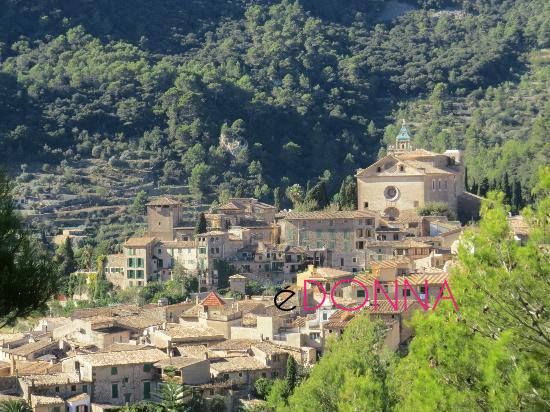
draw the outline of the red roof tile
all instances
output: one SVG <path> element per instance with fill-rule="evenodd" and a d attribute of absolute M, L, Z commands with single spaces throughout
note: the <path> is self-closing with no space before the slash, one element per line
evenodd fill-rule
<path fill-rule="evenodd" d="M 213 291 L 211 291 L 201 303 L 201 305 L 206 306 L 223 306 L 226 304 L 224 300 L 220 297 Z"/>

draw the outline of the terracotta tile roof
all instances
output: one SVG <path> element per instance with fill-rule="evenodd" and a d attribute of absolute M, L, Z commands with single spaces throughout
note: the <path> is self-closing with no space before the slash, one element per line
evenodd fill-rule
<path fill-rule="evenodd" d="M 415 169 L 422 174 L 437 174 L 452 175 L 458 172 L 449 167 L 443 166 L 434 166 L 431 162 L 427 162 L 418 160 L 401 160 L 405 165 L 411 167 Z M 409 174 L 406 172 L 402 174 Z M 404 169 L 407 170 L 407 168 Z"/>
<path fill-rule="evenodd" d="M 409 276 L 405 277 L 399 277 L 398 280 L 399 284 L 403 284 L 406 278 L 410 284 L 417 286 L 423 286 L 426 280 L 429 285 L 442 285 L 445 280 L 448 280 L 450 274 L 442 272 L 431 274 L 413 274 Z"/>
<path fill-rule="evenodd" d="M 257 199 L 253 198 L 229 198 L 228 202 L 218 208 L 218 210 L 243 210 L 252 205 L 256 208 L 267 209 L 275 209 L 275 207 L 271 205 L 261 202 L 257 201 Z"/>
<path fill-rule="evenodd" d="M 394 220 L 396 221 L 389 222 L 389 224 L 394 223 L 402 224 L 406 223 L 410 223 L 419 222 L 422 220 L 422 216 L 419 215 L 416 210 L 412 209 L 406 209 L 400 211 L 399 216 Z"/>
<path fill-rule="evenodd" d="M 144 236 L 145 237 L 137 237 L 129 238 L 124 244 L 125 247 L 145 247 L 156 241 L 156 239 L 157 238 Z"/>
<path fill-rule="evenodd" d="M 233 357 L 224 358 L 220 360 L 212 362 L 209 369 L 219 372 L 217 373 L 260 370 L 271 369 L 263 363 L 258 360 L 254 357 L 250 356 L 239 356 Z"/>
<path fill-rule="evenodd" d="M 107 352 L 128 351 L 133 351 L 147 349 L 151 349 L 155 348 L 151 345 L 141 345 L 129 343 L 115 343 L 111 345 L 110 345 L 108 349 L 102 350 L 97 352 Z"/>
<path fill-rule="evenodd" d="M 35 394 L 31 395 L 31 403 L 33 406 L 42 405 L 63 405 L 66 403 L 65 402 L 61 397 L 57 396 L 48 396 L 34 395 Z"/>
<path fill-rule="evenodd" d="M 161 241 L 161 245 L 167 248 L 185 248 L 189 249 L 190 248 L 194 249 L 196 246 L 195 241 L 193 240 L 186 241 L 182 240 L 175 240 L 173 241 Z"/>
<path fill-rule="evenodd" d="M 188 366 L 199 363 L 204 361 L 205 359 L 194 358 L 190 357 L 185 357 L 182 356 L 178 357 L 170 357 L 172 358 L 162 360 L 154 364 L 155 367 L 164 368 L 170 367 L 174 367 L 178 369 L 181 369 Z"/>
<path fill-rule="evenodd" d="M 67 402 L 75 402 L 87 400 L 89 399 L 89 395 L 86 393 L 81 393 L 67 398 Z"/>
<path fill-rule="evenodd" d="M 163 359 L 168 358 L 167 354 L 158 349 L 154 348 L 155 349 L 148 349 L 133 351 L 100 352 L 91 354 L 77 356 L 81 363 L 86 363 L 96 367 L 113 365 L 111 366 L 123 365 L 127 365 L 156 362 Z"/>
<path fill-rule="evenodd" d="M 166 330 L 161 330 L 156 332 L 167 336 L 174 340 L 189 340 L 199 341 L 204 340 L 223 339 L 223 334 L 210 327 L 202 326 L 194 322 L 183 322 L 179 324 L 168 324 Z"/>
<path fill-rule="evenodd" d="M 240 210 L 241 208 L 234 202 L 232 202 L 230 201 L 219 207 L 218 206 L 218 210 Z"/>
<path fill-rule="evenodd" d="M 197 358 L 201 359 L 204 355 L 204 354 L 208 352 L 208 349 L 206 345 L 186 345 L 182 346 L 177 346 L 177 348 L 180 353 L 182 357 Z"/>
<path fill-rule="evenodd" d="M 302 316 L 298 316 L 290 325 L 290 327 L 295 328 L 301 327 L 305 327 L 306 321 L 306 317 Z"/>
<path fill-rule="evenodd" d="M 399 159 L 415 159 L 421 157 L 431 157 L 440 156 L 442 155 L 431 151 L 430 151 L 423 149 L 416 149 L 411 151 L 399 153 L 395 153 L 394 156 Z"/>
<path fill-rule="evenodd" d="M 146 311 L 145 313 L 137 315 L 121 317 L 116 319 L 116 323 L 121 326 L 125 328 L 136 329 L 145 329 L 152 326 L 156 326 L 161 325 L 163 321 L 148 315 Z"/>
<path fill-rule="evenodd" d="M 363 307 L 363 310 L 373 314 L 399 314 L 404 312 L 404 300 L 400 299 L 397 306 L 397 310 L 395 310 L 388 300 L 378 300 L 377 304 L 379 308 L 375 309 L 372 299 L 370 305 Z M 408 298 L 407 305 L 409 310 L 417 303 L 409 299 Z"/>
<path fill-rule="evenodd" d="M 6 344 L 12 342 L 14 342 L 22 339 L 28 336 L 24 333 L 7 333 L 3 334 L 0 334 L 0 347 L 2 343 Z"/>
<path fill-rule="evenodd" d="M 80 378 L 78 374 L 74 373 L 61 373 L 51 374 L 47 374 L 27 375 L 19 378 L 19 379 L 30 386 L 33 382 L 35 386 L 55 386 L 67 384 L 74 384 L 80 382 Z"/>
<path fill-rule="evenodd" d="M 288 353 L 288 351 L 268 341 L 260 341 L 262 342 L 257 342 L 252 345 L 254 349 L 255 348 L 269 355 L 283 353 Z"/>
<path fill-rule="evenodd" d="M 424 286 L 424 280 L 428 280 L 428 284 L 436 284 L 438 285 L 443 284 L 443 280 L 448 280 L 449 274 L 440 270 L 432 274 L 428 273 L 415 273 L 404 276 L 396 276 L 395 280 L 385 281 L 380 281 L 381 284 L 388 284 L 392 287 L 396 279 L 399 285 L 403 285 L 406 278 L 412 286 Z M 360 273 L 354 278 L 367 286 L 374 286 L 374 280 L 379 277 L 373 273 Z M 393 291 L 390 287 L 390 296 L 392 296 Z"/>
<path fill-rule="evenodd" d="M 406 239 L 401 241 L 381 241 L 367 242 L 366 247 L 370 249 L 375 248 L 429 248 L 432 246 L 428 243 L 422 242 L 412 239 Z"/>
<path fill-rule="evenodd" d="M 230 278 L 228 279 L 247 279 L 246 276 L 240 275 L 241 274 L 236 274 L 228 277 Z"/>
<path fill-rule="evenodd" d="M 201 305 L 206 306 L 215 306 L 213 307 L 220 306 L 224 306 L 226 303 L 216 292 L 212 291 L 206 296 L 206 298 L 202 300 Z"/>
<path fill-rule="evenodd" d="M 236 304 L 237 310 L 242 312 L 243 315 L 250 313 L 261 314 L 265 313 L 266 302 L 262 302 L 250 300 L 243 301 L 238 301 Z"/>
<path fill-rule="evenodd" d="M 146 204 L 148 206 L 155 206 L 176 205 L 181 205 L 182 203 L 178 201 L 171 198 L 165 197 L 159 197 Z"/>
<path fill-rule="evenodd" d="M 38 375 L 50 373 L 52 372 L 53 365 L 49 362 L 41 361 L 16 361 L 16 368 L 19 376 L 30 375 Z"/>
<path fill-rule="evenodd" d="M 217 351 L 245 351 L 249 349 L 254 343 L 258 343 L 258 340 L 248 339 L 230 339 L 225 341 L 218 343 L 209 347 L 210 350 Z"/>
<path fill-rule="evenodd" d="M 180 316 L 183 317 L 197 317 L 199 313 L 203 311 L 203 308 L 201 304 L 197 304 L 184 311 Z"/>
<path fill-rule="evenodd" d="M 329 318 L 327 322 L 323 324 L 323 329 L 336 329 L 345 328 L 349 322 L 353 319 L 355 315 L 354 313 L 341 310 L 338 310 L 332 314 Z"/>
<path fill-rule="evenodd" d="M 366 218 L 371 218 L 377 215 L 376 213 L 371 211 L 315 211 L 311 212 L 290 212 L 285 216 L 285 220 L 302 220 L 307 219 L 311 220 L 334 219 L 343 219 Z"/>
<path fill-rule="evenodd" d="M 8 349 L 10 350 L 5 349 L 4 351 L 18 356 L 28 356 L 36 352 L 40 351 L 49 347 L 49 346 L 56 347 L 58 343 L 55 341 L 49 341 L 49 339 L 44 339 L 46 340 L 42 340 L 25 344 L 14 349 Z"/>
<path fill-rule="evenodd" d="M 389 268 L 408 267 L 412 265 L 411 260 L 408 258 L 399 258 L 401 259 L 390 260 L 386 260 L 374 262 L 372 262 L 371 266 L 373 270 L 375 270 L 385 268 Z"/>

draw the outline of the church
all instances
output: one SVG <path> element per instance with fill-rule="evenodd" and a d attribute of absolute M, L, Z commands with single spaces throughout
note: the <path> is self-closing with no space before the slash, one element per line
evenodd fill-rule
<path fill-rule="evenodd" d="M 452 211 L 457 212 L 459 198 L 465 193 L 464 176 L 463 152 L 459 150 L 448 150 L 441 154 L 421 149 L 415 149 L 407 126 L 404 120 L 401 129 L 396 138 L 395 145 L 389 147 L 386 155 L 367 168 L 358 170 L 357 175 L 358 211 L 380 211 L 383 217 L 389 220 L 398 219 L 401 213 L 406 210 L 413 210 L 433 202 L 446 203 Z"/>

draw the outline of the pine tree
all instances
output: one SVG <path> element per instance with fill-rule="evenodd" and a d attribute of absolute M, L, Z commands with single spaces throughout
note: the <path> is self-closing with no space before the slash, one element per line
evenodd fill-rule
<path fill-rule="evenodd" d="M 542 245 L 548 243 L 548 215 L 550 208 L 550 167 L 545 181 L 540 188 L 542 195 L 537 205 L 526 211 L 524 217 L 530 226 L 529 238 L 525 244 L 518 244 L 509 227 L 507 209 L 503 204 L 503 195 L 491 193 L 483 202 L 479 227 L 464 233 L 458 253 L 459 263 L 450 280 L 454 297 L 460 310 L 458 314 L 451 302 L 445 301 L 434 311 L 416 317 L 412 324 L 416 333 L 409 347 L 408 355 L 401 360 L 388 379 L 392 389 L 393 398 L 397 400 L 394 410 L 546 410 L 550 392 L 550 376 L 548 372 L 548 354 L 550 350 L 550 319 L 544 311 L 550 292 L 548 256 Z"/>
<path fill-rule="evenodd" d="M 15 213 L 13 198 L 11 193 L 12 187 L 7 177 L 0 173 L 0 237 L 1 241 L 0 254 L 0 328 L 8 324 L 12 324 L 17 318 L 27 316 L 32 312 L 46 307 L 46 303 L 58 289 L 58 273 L 54 263 L 43 247 L 32 238 L 24 229 L 19 216 Z"/>
<path fill-rule="evenodd" d="M 199 234 L 206 233 L 207 231 L 207 222 L 204 213 L 201 213 L 198 220 L 197 220 L 194 232 L 195 234 Z"/>
<path fill-rule="evenodd" d="M 148 198 L 149 200 L 147 193 L 142 190 L 137 193 L 135 197 L 131 208 L 131 212 L 136 215 L 144 215 L 146 212 L 146 205 L 148 202 Z"/>

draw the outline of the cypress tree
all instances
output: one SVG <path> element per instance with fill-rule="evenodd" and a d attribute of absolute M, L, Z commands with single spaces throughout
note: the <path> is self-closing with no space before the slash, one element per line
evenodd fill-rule
<path fill-rule="evenodd" d="M 287 362 L 286 369 L 286 381 L 289 392 L 292 393 L 297 383 L 297 365 L 295 359 L 291 356 L 289 355 Z"/>
<path fill-rule="evenodd" d="M 71 273 L 75 272 L 77 267 L 71 240 L 67 236 L 65 240 L 58 250 L 56 259 L 59 266 L 60 275 L 63 279 L 64 287 L 69 279 Z"/>
<path fill-rule="evenodd" d="M 501 185 L 501 189 L 505 195 L 505 202 L 509 204 L 511 201 L 512 194 L 511 192 L 511 188 L 509 182 L 508 174 L 506 171 L 503 176 Z"/>
<path fill-rule="evenodd" d="M 521 184 L 518 180 L 514 180 L 512 186 L 512 194 L 511 201 L 512 211 L 516 213 L 520 210 L 523 204 L 522 193 Z"/>
<path fill-rule="evenodd" d="M 199 234 L 206 233 L 207 231 L 207 224 L 206 220 L 205 215 L 204 213 L 201 213 L 196 223 L 194 232 L 195 234 Z"/>
<path fill-rule="evenodd" d="M 281 207 L 281 188 L 279 187 L 275 187 L 273 191 L 274 202 L 274 206 L 275 206 L 277 212 L 280 211 Z"/>

